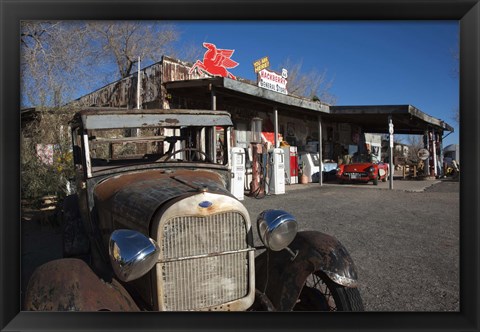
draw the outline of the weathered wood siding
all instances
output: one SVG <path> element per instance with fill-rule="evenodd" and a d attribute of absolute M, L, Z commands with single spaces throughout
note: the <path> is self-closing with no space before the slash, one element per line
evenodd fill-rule
<path fill-rule="evenodd" d="M 166 98 L 166 92 L 162 83 L 171 81 L 195 79 L 208 77 L 204 75 L 199 75 L 195 72 L 189 75 L 191 64 L 166 57 L 163 57 L 161 61 L 141 70 L 141 105 L 158 105 L 163 108 L 169 108 L 168 100 Z M 75 106 L 84 107 L 109 107 L 136 108 L 137 104 L 137 87 L 138 75 L 135 73 L 126 78 L 112 83 L 80 98 L 73 103 Z"/>

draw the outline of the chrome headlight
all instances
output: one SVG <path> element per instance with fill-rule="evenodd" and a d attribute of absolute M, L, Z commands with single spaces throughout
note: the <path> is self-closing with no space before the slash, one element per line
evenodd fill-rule
<path fill-rule="evenodd" d="M 297 220 L 290 214 L 282 210 L 265 210 L 258 216 L 257 221 L 258 230 L 260 238 L 266 247 L 274 251 L 279 251 L 286 248 L 293 240 L 297 233 Z"/>
<path fill-rule="evenodd" d="M 111 234 L 109 244 L 109 254 L 111 263 L 114 271 L 118 278 L 125 282 L 137 279 L 141 277 L 151 270 L 158 260 L 158 255 L 159 247 L 155 241 L 136 231 L 130 230 L 123 229 L 116 230 Z"/>
<path fill-rule="evenodd" d="M 373 173 L 375 169 L 373 168 L 375 167 L 371 167 L 370 166 L 369 171 Z"/>

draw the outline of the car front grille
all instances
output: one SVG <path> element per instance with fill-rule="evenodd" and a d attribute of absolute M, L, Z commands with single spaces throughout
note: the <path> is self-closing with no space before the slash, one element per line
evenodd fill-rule
<path fill-rule="evenodd" d="M 216 307 L 246 296 L 249 288 L 249 247 L 247 241 L 247 228 L 246 221 L 240 213 L 232 212 L 227 212 L 204 217 L 177 217 L 167 220 L 163 225 L 163 240 L 158 242 L 161 246 L 160 268 L 162 281 L 159 302 L 163 303 L 164 310 L 177 311 L 196 310 Z"/>

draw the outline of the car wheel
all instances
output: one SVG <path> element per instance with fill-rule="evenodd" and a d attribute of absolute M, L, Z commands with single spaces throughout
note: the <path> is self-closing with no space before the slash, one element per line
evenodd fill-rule
<path fill-rule="evenodd" d="M 293 309 L 295 311 L 364 311 L 363 303 L 359 292 L 357 288 L 348 288 L 337 284 L 330 280 L 324 273 L 317 271 L 308 277 L 300 295 L 297 303 Z"/>
<path fill-rule="evenodd" d="M 378 178 L 375 178 L 373 181 L 373 183 L 374 185 L 378 185 Z"/>
<path fill-rule="evenodd" d="M 382 178 L 382 182 L 386 182 L 387 181 L 387 177 L 388 175 L 387 174 Z"/>

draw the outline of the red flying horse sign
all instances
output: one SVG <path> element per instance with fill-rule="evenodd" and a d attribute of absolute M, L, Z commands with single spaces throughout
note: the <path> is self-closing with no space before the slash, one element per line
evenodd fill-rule
<path fill-rule="evenodd" d="M 234 50 L 221 49 L 217 49 L 216 45 L 209 43 L 203 43 L 203 45 L 207 50 L 204 55 L 203 62 L 198 59 L 189 71 L 190 75 L 197 67 L 201 73 L 202 72 L 215 76 L 220 76 L 235 79 L 237 78 L 226 69 L 229 69 L 238 66 L 238 63 L 230 58 L 234 52 Z"/>

